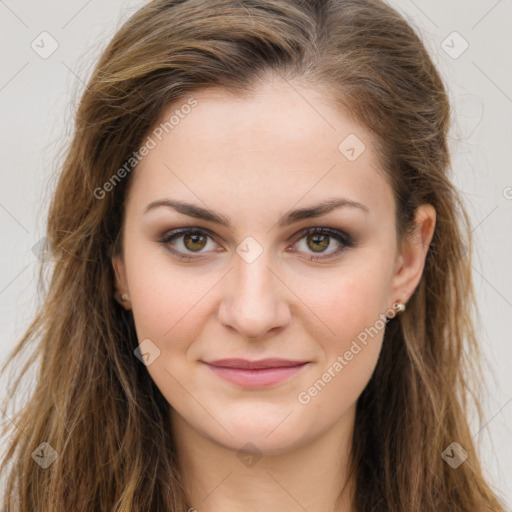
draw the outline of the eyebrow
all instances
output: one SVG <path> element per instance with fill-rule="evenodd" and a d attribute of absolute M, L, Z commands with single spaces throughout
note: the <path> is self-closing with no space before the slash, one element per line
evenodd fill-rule
<path fill-rule="evenodd" d="M 297 209 L 290 211 L 281 217 L 278 223 L 278 227 L 284 227 L 303 220 L 322 216 L 337 208 L 348 207 L 358 209 L 366 213 L 370 212 L 368 207 L 359 202 L 343 198 L 332 198 L 310 207 Z M 154 201 L 147 205 L 144 210 L 144 214 L 159 207 L 165 207 L 173 209 L 182 214 L 199 219 L 212 222 L 230 228 L 231 224 L 227 218 L 220 214 L 208 209 L 189 203 L 165 198 Z"/>

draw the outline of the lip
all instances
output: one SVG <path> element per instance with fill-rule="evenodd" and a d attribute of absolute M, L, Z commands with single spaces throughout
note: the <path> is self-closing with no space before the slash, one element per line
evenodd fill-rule
<path fill-rule="evenodd" d="M 254 361 L 250 361 L 242 359 L 223 359 L 210 362 L 201 361 L 205 364 L 218 376 L 223 379 L 246 388 L 263 388 L 272 386 L 283 382 L 292 376 L 296 374 L 310 362 L 306 361 L 297 361 L 281 359 L 265 359 Z"/>

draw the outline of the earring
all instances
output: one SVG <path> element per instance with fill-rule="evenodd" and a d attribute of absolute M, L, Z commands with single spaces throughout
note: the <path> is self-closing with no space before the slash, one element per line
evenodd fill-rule
<path fill-rule="evenodd" d="M 387 321 L 404 312 L 406 308 L 405 304 L 399 301 L 398 301 L 393 304 L 393 309 L 387 311 L 392 313 L 386 316 Z"/>
<path fill-rule="evenodd" d="M 407 306 L 403 303 L 398 301 L 394 305 L 395 310 L 397 314 L 403 313 L 405 311 L 406 307 Z"/>
<path fill-rule="evenodd" d="M 127 294 L 125 293 L 124 295 L 123 293 L 121 297 L 123 301 L 129 301 L 129 298 Z"/>

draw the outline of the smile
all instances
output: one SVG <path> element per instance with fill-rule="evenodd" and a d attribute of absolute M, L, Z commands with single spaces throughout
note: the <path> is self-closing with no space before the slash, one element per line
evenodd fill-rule
<path fill-rule="evenodd" d="M 219 377 L 227 381 L 238 385 L 245 388 L 263 388 L 272 386 L 283 382 L 299 372 L 310 363 L 304 362 L 290 365 L 284 366 L 269 366 L 261 368 L 244 368 L 205 363 L 207 367 Z"/>

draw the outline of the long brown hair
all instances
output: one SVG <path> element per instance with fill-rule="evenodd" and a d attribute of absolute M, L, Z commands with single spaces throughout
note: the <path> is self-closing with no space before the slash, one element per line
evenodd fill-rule
<path fill-rule="evenodd" d="M 14 413 L 3 407 L 9 444 L 1 467 L 8 476 L 3 507 L 11 511 L 187 511 L 188 507 L 169 421 L 169 406 L 134 353 L 137 343 L 132 316 L 114 301 L 114 279 L 111 261 L 123 220 L 123 206 L 134 170 L 126 166 L 168 104 L 189 100 L 196 90 L 214 85 L 239 93 L 250 91 L 268 73 L 327 88 L 341 111 L 368 127 L 379 143 L 381 164 L 395 191 L 397 232 L 401 238 L 411 232 L 416 206 L 430 202 L 437 210 L 437 223 L 421 281 L 403 314 L 388 322 L 377 368 L 358 401 L 351 459 L 355 484 L 354 505 L 358 511 L 459 512 L 504 511 L 504 507 L 484 479 L 468 425 L 469 401 L 481 384 L 478 349 L 472 319 L 475 312 L 470 263 L 471 241 L 468 217 L 449 176 L 450 160 L 447 144 L 450 109 L 445 87 L 418 35 L 397 12 L 379 0 L 153 0 L 133 15 L 120 29 L 102 55 L 86 87 L 77 112 L 73 137 L 50 208 L 47 234 L 51 252 L 48 288 L 36 317 L 2 369 L 28 351 L 32 355 L 9 390 L 14 395 L 30 365 L 39 362 L 35 387 L 23 407 Z M 467 459 L 455 469 L 441 455 L 455 441 L 467 452 Z M 36 463 L 37 450 L 58 457 L 46 468 Z M 104 185 L 115 175 L 122 177 L 109 187 Z M 476 411 L 482 415 L 479 400 L 475 398 Z"/>

